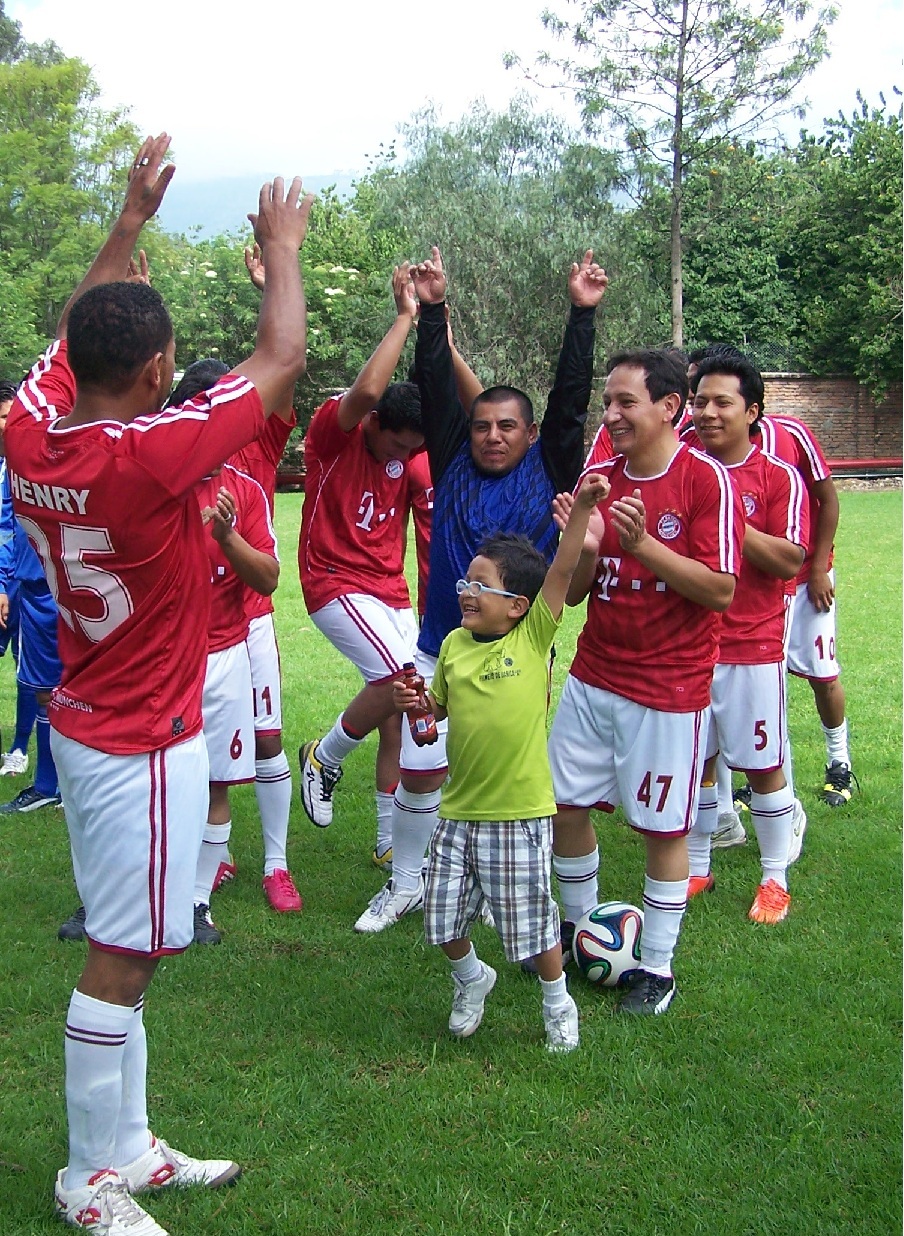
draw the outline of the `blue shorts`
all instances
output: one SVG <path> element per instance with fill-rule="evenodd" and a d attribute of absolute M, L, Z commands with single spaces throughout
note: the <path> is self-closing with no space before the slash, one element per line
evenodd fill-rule
<path fill-rule="evenodd" d="M 49 691 L 60 684 L 62 669 L 58 654 L 57 633 L 58 610 L 47 585 L 21 581 L 19 597 L 19 655 L 16 678 L 21 685 L 40 691 Z"/>
<path fill-rule="evenodd" d="M 4 655 L 11 646 L 13 659 L 18 662 L 19 644 L 19 623 L 20 619 L 19 594 L 20 585 L 18 581 L 11 580 L 7 594 L 9 602 L 9 613 L 6 627 L 0 627 L 0 656 Z"/>

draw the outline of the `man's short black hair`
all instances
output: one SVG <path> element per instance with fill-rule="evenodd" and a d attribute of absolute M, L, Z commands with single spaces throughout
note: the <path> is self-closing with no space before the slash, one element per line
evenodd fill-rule
<path fill-rule="evenodd" d="M 694 349 L 687 357 L 687 363 L 698 365 L 704 360 L 712 356 L 727 356 L 740 357 L 744 355 L 742 351 L 733 345 L 718 342 Z"/>
<path fill-rule="evenodd" d="M 759 411 L 756 419 L 750 428 L 756 426 L 764 411 L 764 383 L 760 371 L 741 353 L 734 349 L 736 356 L 724 351 L 710 356 L 701 362 L 692 382 L 692 388 L 695 394 L 701 379 L 710 374 L 734 376 L 738 379 L 739 389 L 747 408 L 754 404 L 758 405 Z"/>
<path fill-rule="evenodd" d="M 651 400 L 656 403 L 673 393 L 679 396 L 679 406 L 672 423 L 677 423 L 687 401 L 689 388 L 685 366 L 672 349 L 636 349 L 617 353 L 609 359 L 606 370 L 607 376 L 618 366 L 640 369 L 645 373 L 645 384 Z"/>
<path fill-rule="evenodd" d="M 225 374 L 229 372 L 229 367 L 223 361 L 216 358 L 204 358 L 194 362 L 187 367 L 181 379 L 174 388 L 166 402 L 165 407 L 178 407 L 188 402 L 200 393 L 211 388 Z"/>
<path fill-rule="evenodd" d="M 68 321 L 68 360 L 77 385 L 98 387 L 112 393 L 120 393 L 131 385 L 142 366 L 156 354 L 165 352 L 173 337 L 172 321 L 157 290 L 144 283 L 115 282 L 91 287 L 73 304 Z"/>
<path fill-rule="evenodd" d="M 516 402 L 524 422 L 527 427 L 533 424 L 535 419 L 533 406 L 528 396 L 518 388 L 506 385 L 495 385 L 484 390 L 474 399 L 470 412 L 470 419 L 473 420 L 478 407 L 483 404 L 497 404 L 512 401 Z"/>
<path fill-rule="evenodd" d="M 493 562 L 496 567 L 505 590 L 527 597 L 532 604 L 541 589 L 549 566 L 543 556 L 528 538 L 521 534 L 498 532 L 486 538 L 478 548 L 477 554 Z"/>
<path fill-rule="evenodd" d="M 12 382 L 3 379 L 0 383 L 0 403 L 10 402 L 15 399 L 18 389 L 18 385 Z"/>
<path fill-rule="evenodd" d="M 397 433 L 406 431 L 417 434 L 423 434 L 420 394 L 418 386 L 412 382 L 391 383 L 376 405 L 380 430 L 390 430 Z"/>

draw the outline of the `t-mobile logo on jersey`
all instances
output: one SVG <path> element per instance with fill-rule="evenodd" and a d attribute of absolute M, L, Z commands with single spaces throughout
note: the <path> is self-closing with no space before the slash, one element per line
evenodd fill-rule
<path fill-rule="evenodd" d="M 366 490 L 363 495 L 357 511 L 359 518 L 355 526 L 368 531 L 372 529 L 375 513 L 374 494 Z M 396 514 L 394 505 L 386 512 L 376 515 L 377 525 Z"/>

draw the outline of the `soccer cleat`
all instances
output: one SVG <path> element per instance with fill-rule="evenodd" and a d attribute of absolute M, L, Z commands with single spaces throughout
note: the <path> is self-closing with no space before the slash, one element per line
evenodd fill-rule
<path fill-rule="evenodd" d="M 105 1169 L 95 1173 L 83 1188 L 66 1189 L 63 1184 L 65 1169 L 57 1174 L 55 1189 L 55 1205 L 58 1216 L 65 1222 L 81 1230 L 104 1236 L 168 1236 L 167 1231 L 157 1223 L 134 1199 L 125 1180 L 113 1169 Z"/>
<path fill-rule="evenodd" d="M 575 928 L 575 924 L 568 921 L 562 920 L 560 924 L 560 935 L 562 951 L 562 962 L 563 970 L 573 959 L 573 943 Z M 523 973 L 534 975 L 538 973 L 535 959 L 531 957 L 520 961 L 520 967 Z"/>
<path fill-rule="evenodd" d="M 45 807 L 61 807 L 61 798 L 59 794 L 48 794 L 37 790 L 34 785 L 25 788 L 12 800 L 0 805 L 0 814 L 27 813 Z"/>
<path fill-rule="evenodd" d="M 480 961 L 482 974 L 479 978 L 469 983 L 464 983 L 453 972 L 454 992 L 452 1010 L 448 1024 L 450 1032 L 459 1039 L 471 1036 L 478 1028 L 482 1020 L 486 997 L 493 988 L 497 978 L 496 970 Z"/>
<path fill-rule="evenodd" d="M 62 923 L 58 930 L 58 938 L 67 941 L 78 941 L 86 938 L 85 922 L 86 918 L 86 911 L 83 904 L 66 920 Z"/>
<path fill-rule="evenodd" d="M 394 924 L 404 915 L 420 908 L 423 902 L 424 888 L 422 878 L 414 892 L 392 893 L 392 881 L 387 882 L 369 903 L 367 908 L 354 924 L 354 930 L 364 933 L 377 933 Z"/>
<path fill-rule="evenodd" d="M 573 998 L 568 996 L 568 1005 L 554 1013 L 548 1013 L 544 1008 L 544 1021 L 546 1032 L 546 1042 L 547 1050 L 552 1053 L 568 1053 L 579 1046 L 579 1025 L 578 1010 Z"/>
<path fill-rule="evenodd" d="M 209 905 L 197 902 L 194 906 L 194 928 L 193 943 L 210 945 L 221 943 L 222 936 L 213 923 Z"/>
<path fill-rule="evenodd" d="M 748 914 L 749 919 L 754 922 L 762 924 L 775 924 L 782 921 L 787 915 L 791 902 L 790 894 L 772 878 L 758 886 L 757 892 Z"/>
<path fill-rule="evenodd" d="M 733 807 L 735 812 L 739 815 L 745 811 L 749 811 L 752 792 L 751 787 L 747 782 L 733 791 Z"/>
<path fill-rule="evenodd" d="M 14 749 L 4 754 L 2 762 L 0 766 L 0 776 L 15 776 L 20 775 L 26 771 L 28 766 L 29 758 L 27 753 L 19 750 Z"/>
<path fill-rule="evenodd" d="M 262 885 L 268 901 L 272 908 L 280 913 L 297 912 L 302 911 L 303 901 L 287 869 L 276 869 L 272 874 L 263 878 Z"/>
<path fill-rule="evenodd" d="M 666 977 L 641 969 L 633 971 L 628 981 L 628 992 L 616 1007 L 616 1012 L 646 1016 L 662 1014 L 667 1010 L 676 992 L 676 985 L 673 976 Z"/>
<path fill-rule="evenodd" d="M 319 827 L 327 827 L 331 824 L 333 816 L 332 794 L 343 774 L 342 767 L 323 764 L 315 757 L 315 751 L 318 744 L 316 740 L 312 740 L 299 749 L 299 760 L 301 768 L 300 792 L 304 809 L 310 820 Z"/>
<path fill-rule="evenodd" d="M 391 874 L 392 870 L 392 859 L 393 851 L 391 845 L 380 855 L 375 848 L 372 854 L 371 863 L 377 868 L 387 874 Z"/>
<path fill-rule="evenodd" d="M 849 765 L 837 760 L 832 760 L 825 770 L 825 784 L 819 795 L 821 801 L 832 807 L 842 807 L 851 800 L 854 784 L 859 791 L 859 784 Z"/>
<path fill-rule="evenodd" d="M 234 1183 L 242 1172 L 240 1166 L 233 1161 L 194 1159 L 172 1148 L 163 1140 L 152 1136 L 151 1144 L 148 1150 L 131 1163 L 118 1169 L 119 1174 L 133 1194 L 148 1190 L 158 1190 L 168 1187 L 184 1187 L 198 1185 L 213 1189 Z"/>
<path fill-rule="evenodd" d="M 713 875 L 710 873 L 704 876 L 694 875 L 689 876 L 687 895 L 688 899 L 692 898 L 700 894 L 713 891 L 715 887 L 715 880 Z"/>
<path fill-rule="evenodd" d="M 747 840 L 747 835 L 736 810 L 719 814 L 717 830 L 711 836 L 711 848 L 729 848 L 745 844 Z"/>
<path fill-rule="evenodd" d="M 237 865 L 234 861 L 230 858 L 228 862 L 220 861 L 212 886 L 212 892 L 218 891 L 227 883 L 232 881 L 237 874 Z"/>
<path fill-rule="evenodd" d="M 792 820 L 792 834 L 787 862 L 788 866 L 795 863 L 801 855 L 804 836 L 807 825 L 807 816 L 799 799 L 794 799 L 794 810 Z"/>

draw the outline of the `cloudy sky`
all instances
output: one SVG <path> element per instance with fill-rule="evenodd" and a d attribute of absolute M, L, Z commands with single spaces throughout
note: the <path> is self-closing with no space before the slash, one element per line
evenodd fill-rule
<path fill-rule="evenodd" d="M 397 125 L 430 100 L 447 122 L 458 118 L 473 99 L 484 98 L 491 107 L 501 107 L 525 84 L 516 72 L 503 69 L 502 53 L 514 49 L 529 63 L 546 36 L 538 17 L 545 0 L 458 0 L 445 6 L 446 18 L 437 25 L 438 7 L 418 0 L 322 0 L 317 4 L 268 0 L 239 5 L 228 0 L 158 0 L 143 6 L 125 6 L 121 0 L 6 0 L 5 13 L 21 22 L 25 38 L 36 43 L 52 37 L 67 54 L 80 57 L 92 67 L 106 107 L 129 106 L 134 123 L 145 132 L 170 132 L 182 183 L 227 175 L 362 172 L 370 155 L 395 138 Z M 831 30 L 832 56 L 807 82 L 802 93 L 812 101 L 808 127 L 819 131 L 822 117 L 853 109 L 858 88 L 875 104 L 881 89 L 891 99 L 894 84 L 902 88 L 902 0 L 840 0 L 841 15 Z M 555 106 L 555 93 L 544 92 L 543 106 Z M 564 11 L 565 3 L 546 0 L 550 7 Z"/>

